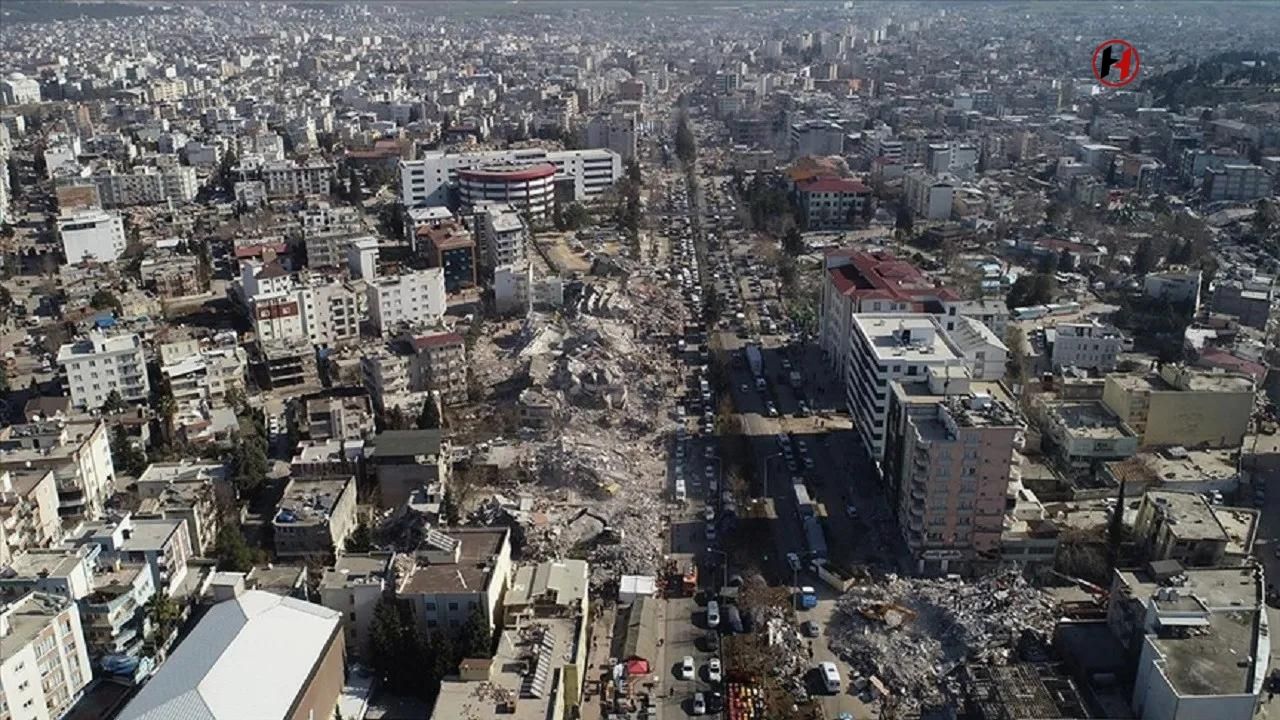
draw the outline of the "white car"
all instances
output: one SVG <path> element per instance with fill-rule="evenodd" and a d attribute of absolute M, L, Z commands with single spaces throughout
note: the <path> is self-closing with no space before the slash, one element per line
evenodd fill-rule
<path fill-rule="evenodd" d="M 699 716 L 706 714 L 706 704 L 704 694 L 699 692 L 693 696 L 692 705 L 692 715 Z"/>
<path fill-rule="evenodd" d="M 692 656 L 685 656 L 682 661 L 679 671 L 680 680 L 691 680 L 694 678 L 695 666 Z"/>
<path fill-rule="evenodd" d="M 715 519 L 715 509 L 709 506 L 704 509 L 704 519 L 708 522 L 713 522 Z"/>
<path fill-rule="evenodd" d="M 722 678 L 722 672 L 721 663 L 719 658 L 712 658 L 708 661 L 707 670 L 708 681 L 714 683 L 719 683 Z"/>
<path fill-rule="evenodd" d="M 719 606 L 717 601 L 711 600 L 706 607 L 706 616 L 708 628 L 713 629 L 717 628 L 720 621 Z M 691 664 L 693 659 L 686 658 Z"/>

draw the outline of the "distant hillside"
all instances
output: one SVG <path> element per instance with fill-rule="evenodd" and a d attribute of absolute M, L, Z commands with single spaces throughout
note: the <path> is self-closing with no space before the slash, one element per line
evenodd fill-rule
<path fill-rule="evenodd" d="M 1241 90 L 1280 87 L 1280 52 L 1264 52 L 1230 51 L 1213 55 L 1197 63 L 1187 65 L 1151 78 L 1143 83 L 1143 88 L 1152 92 L 1157 105 L 1174 108 L 1202 105 L 1214 105 L 1227 100 L 1238 98 Z"/>
<path fill-rule="evenodd" d="M 169 13 L 174 11 L 171 6 L 158 3 L 98 2 L 58 2 L 35 0 L 5 0 L 0 6 L 0 18 L 4 22 L 44 22 L 82 18 L 104 19 Z"/>

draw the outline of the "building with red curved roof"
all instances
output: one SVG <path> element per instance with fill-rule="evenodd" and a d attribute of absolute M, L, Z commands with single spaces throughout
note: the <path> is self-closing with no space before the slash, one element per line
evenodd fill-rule
<path fill-rule="evenodd" d="M 462 169 L 457 172 L 459 195 L 462 205 L 469 208 L 486 201 L 512 204 L 535 220 L 549 218 L 554 208 L 556 166 L 550 163 L 536 163 L 517 165 L 492 165 L 469 169 Z"/>

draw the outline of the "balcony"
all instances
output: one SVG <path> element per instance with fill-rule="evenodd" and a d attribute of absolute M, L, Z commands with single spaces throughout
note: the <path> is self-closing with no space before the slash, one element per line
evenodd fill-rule
<path fill-rule="evenodd" d="M 926 491 L 917 483 L 913 483 L 910 493 L 911 500 L 915 503 L 916 502 L 923 503 L 927 496 Z"/>

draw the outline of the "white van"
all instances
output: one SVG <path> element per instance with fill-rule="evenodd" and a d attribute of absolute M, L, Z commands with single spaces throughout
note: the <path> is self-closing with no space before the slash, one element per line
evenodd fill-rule
<path fill-rule="evenodd" d="M 819 664 L 819 668 L 823 681 L 826 692 L 834 694 L 840 692 L 841 680 L 839 670 L 833 662 L 826 661 Z"/>

